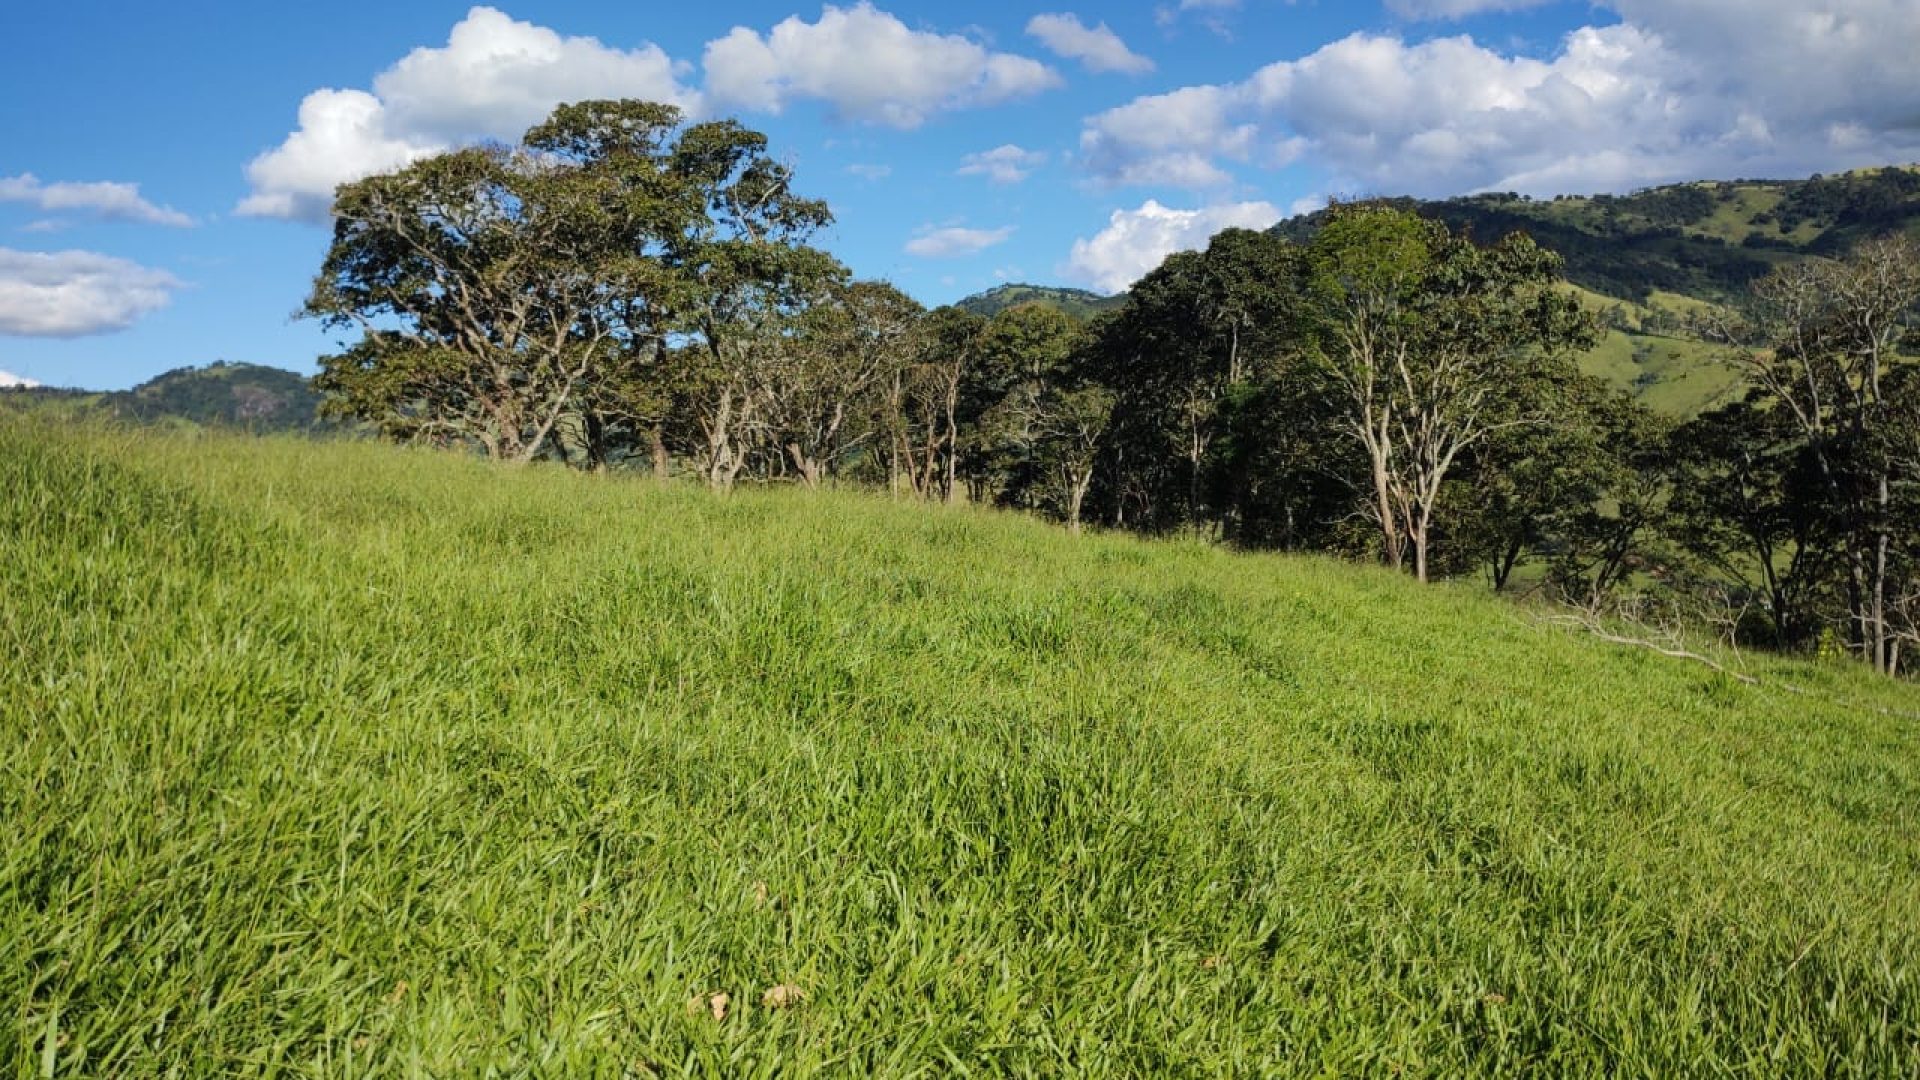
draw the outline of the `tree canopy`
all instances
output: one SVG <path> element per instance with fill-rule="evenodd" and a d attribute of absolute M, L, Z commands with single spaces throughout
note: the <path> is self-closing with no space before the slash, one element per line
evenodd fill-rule
<path fill-rule="evenodd" d="M 1304 238 L 1227 229 L 1201 250 L 1177 252 L 1085 322 L 1043 302 L 1009 303 L 988 316 L 949 306 L 931 312 L 887 282 L 858 281 L 813 239 L 832 219 L 826 204 L 800 195 L 763 136 L 729 119 L 690 124 L 669 105 L 602 100 L 563 106 L 515 145 L 453 150 L 340 189 L 332 244 L 307 303 L 308 314 L 359 335 L 321 363 L 329 409 L 399 437 L 469 447 L 501 460 L 691 475 L 720 490 L 740 482 L 867 483 L 907 498 L 990 503 L 1086 524 L 1373 558 L 1422 579 L 1483 573 L 1494 588 L 1544 590 L 1589 607 L 1622 595 L 1708 613 L 1744 639 L 1804 649 L 1836 637 L 1885 672 L 1920 640 L 1920 380 L 1912 359 L 1920 251 L 1911 240 L 1871 239 L 1838 258 L 1791 264 L 1757 281 L 1746 317 L 1720 329 L 1750 390 L 1746 400 L 1676 426 L 1577 369 L 1573 357 L 1603 333 L 1562 278 L 1561 258 L 1519 231 L 1488 242 L 1387 201 L 1333 207 Z M 1700 199 L 1675 197 L 1646 212 L 1693 215 Z"/>

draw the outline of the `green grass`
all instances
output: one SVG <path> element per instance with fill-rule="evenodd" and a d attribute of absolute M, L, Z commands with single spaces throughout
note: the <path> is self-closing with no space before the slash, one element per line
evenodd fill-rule
<path fill-rule="evenodd" d="M 1732 400 L 1742 391 L 1741 375 L 1728 363 L 1724 349 L 1693 338 L 1641 331 L 1644 321 L 1657 309 L 1684 316 L 1710 311 L 1714 305 L 1679 294 L 1655 291 L 1644 304 L 1619 300 L 1570 284 L 1566 287 L 1588 311 L 1598 314 L 1616 309 L 1623 315 L 1628 329 L 1605 329 L 1596 345 L 1575 358 L 1582 371 L 1630 393 L 1650 410 L 1685 419 Z"/>
<path fill-rule="evenodd" d="M 1724 361 L 1723 349 L 1692 339 L 1614 330 L 1606 333 L 1597 345 L 1577 359 L 1583 371 L 1631 392 L 1642 404 L 1657 412 L 1685 419 L 1732 400 L 1741 392 L 1741 376 Z"/>
<path fill-rule="evenodd" d="M 14 1075 L 1264 1075 L 1911 1076 L 1920 1070 L 1920 743 L 1911 690 L 1843 668 L 1751 660 L 1760 676 L 1813 691 L 1799 696 L 1546 626 L 1466 585 L 1430 587 L 1330 560 L 1239 556 L 1193 543 L 1081 537 L 1019 518 L 831 493 L 698 491 L 357 444 L 117 433 L 0 416 L 0 822 L 9 837 L 0 862 L 0 1056 Z M 761 1003 L 781 983 L 806 995 L 784 1009 Z"/>

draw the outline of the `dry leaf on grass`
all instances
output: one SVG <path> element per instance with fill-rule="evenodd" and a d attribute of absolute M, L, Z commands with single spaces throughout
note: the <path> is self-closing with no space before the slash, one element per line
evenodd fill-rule
<path fill-rule="evenodd" d="M 792 984 L 778 984 L 768 989 L 763 996 L 762 1001 L 763 1008 L 775 1009 L 786 1008 L 803 1002 L 807 996 L 801 988 Z"/>
<path fill-rule="evenodd" d="M 716 1022 L 725 1020 L 731 1000 L 730 995 L 724 992 L 695 994 L 688 1002 L 685 1010 L 691 1015 L 697 1015 L 703 1012 L 708 1013 Z"/>

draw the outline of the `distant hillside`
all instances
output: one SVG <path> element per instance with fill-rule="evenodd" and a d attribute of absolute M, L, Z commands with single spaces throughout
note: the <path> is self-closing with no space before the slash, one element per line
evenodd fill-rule
<path fill-rule="evenodd" d="M 1795 181 L 1703 181 L 1653 188 L 1625 196 L 1560 197 L 1540 201 L 1513 194 L 1487 194 L 1434 201 L 1390 200 L 1489 241 L 1520 230 L 1564 257 L 1568 279 L 1594 293 L 1642 303 L 1663 292 L 1718 304 L 1740 296 L 1751 282 L 1779 264 L 1807 256 L 1839 253 L 1863 237 L 1891 230 L 1920 231 L 1920 166 L 1867 170 Z M 1326 218 L 1325 210 L 1279 223 L 1273 230 L 1298 242 L 1312 238 Z"/>
<path fill-rule="evenodd" d="M 1583 360 L 1583 368 L 1630 390 L 1651 408 L 1686 416 L 1732 399 L 1739 391 L 1739 380 L 1695 331 L 1699 315 L 1745 296 L 1751 283 L 1777 267 L 1806 257 L 1839 254 L 1862 238 L 1895 229 L 1920 233 L 1920 167 L 1903 166 L 1787 181 L 1750 180 L 1693 182 L 1653 188 L 1625 196 L 1560 197 L 1540 201 L 1513 194 L 1488 194 L 1435 201 L 1391 200 L 1489 242 L 1519 230 L 1564 257 L 1566 278 L 1582 291 L 1611 333 Z M 1309 241 L 1328 217 L 1325 210 L 1277 224 L 1273 231 L 1298 242 Z"/>
<path fill-rule="evenodd" d="M 1027 303 L 1041 303 L 1057 308 L 1076 320 L 1087 321 L 1104 311 L 1116 308 L 1124 302 L 1124 296 L 1103 296 L 1083 289 L 1025 284 L 1007 284 L 961 299 L 955 306 L 988 318 L 1008 308 Z"/>
<path fill-rule="evenodd" d="M 173 369 L 127 391 L 95 392 L 49 387 L 7 388 L 3 398 L 9 404 L 71 414 L 104 414 L 138 422 L 177 426 L 235 427 L 264 432 L 312 430 L 329 426 L 317 417 L 321 397 L 305 377 L 287 370 L 255 364 L 218 362 L 206 367 Z"/>

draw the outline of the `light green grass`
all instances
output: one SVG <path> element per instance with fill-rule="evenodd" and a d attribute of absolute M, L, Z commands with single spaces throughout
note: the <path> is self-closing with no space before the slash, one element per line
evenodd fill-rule
<path fill-rule="evenodd" d="M 1811 690 L 1797 696 L 1549 627 L 1467 585 L 1424 589 L 1386 573 L 1325 560 L 1239 556 L 1196 544 L 1081 537 L 1013 517 L 833 493 L 700 491 L 355 444 L 103 433 L 0 417 L 0 718 L 1 1057 L 14 1075 L 921 1075 L 1912 1076 L 1920 1066 L 1920 743 L 1910 690 L 1844 669 L 1754 661 L 1756 673 Z M 807 995 L 784 1010 L 760 1004 L 776 983 Z"/>
<path fill-rule="evenodd" d="M 1708 343 L 1683 338 L 1615 331 L 1608 331 L 1594 347 L 1577 358 L 1582 371 L 1629 391 L 1645 406 L 1668 416 L 1687 418 L 1736 399 L 1743 387 L 1739 374 L 1725 362 L 1723 351 Z"/>
<path fill-rule="evenodd" d="M 1605 329 L 1596 345 L 1575 358 L 1581 370 L 1632 394 L 1640 403 L 1662 414 L 1685 419 L 1735 399 L 1742 390 L 1741 376 L 1727 362 L 1725 350 L 1694 338 L 1644 332 L 1640 328 L 1656 308 L 1684 316 L 1711 312 L 1715 305 L 1679 294 L 1655 290 L 1645 304 L 1624 301 L 1569 284 L 1564 288 L 1578 298 L 1585 310 L 1598 314 L 1618 309 L 1628 329 Z"/>

